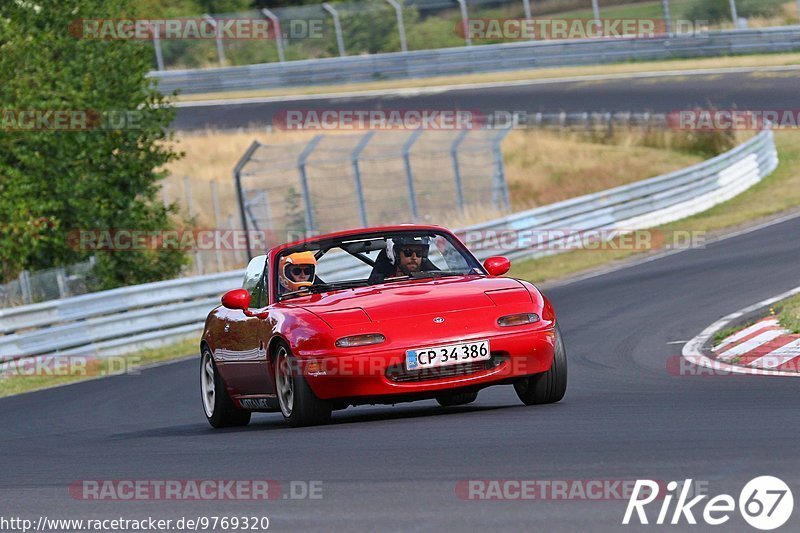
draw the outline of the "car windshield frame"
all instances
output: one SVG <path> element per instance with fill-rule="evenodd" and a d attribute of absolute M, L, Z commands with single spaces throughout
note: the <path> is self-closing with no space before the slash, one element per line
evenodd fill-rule
<path fill-rule="evenodd" d="M 452 233 L 444 229 L 426 228 L 411 229 L 383 230 L 374 232 L 356 233 L 328 238 L 322 238 L 305 241 L 282 249 L 277 252 L 271 266 L 271 275 L 275 281 L 271 300 L 276 302 L 289 301 L 293 298 L 316 293 L 336 291 L 359 287 L 374 286 L 416 279 L 437 279 L 445 277 L 473 275 L 488 275 L 484 267 L 469 249 Z M 297 252 L 313 251 L 318 261 L 333 249 L 344 251 L 368 266 L 375 267 L 375 262 L 361 251 L 353 252 L 340 245 L 345 244 L 380 239 L 384 240 L 401 236 L 426 236 L 430 238 L 443 237 L 447 242 L 465 261 L 468 267 L 465 272 L 435 270 L 423 271 L 406 276 L 398 276 L 369 283 L 369 278 L 334 281 L 313 286 L 309 289 L 281 293 L 278 268 L 281 257 Z"/>

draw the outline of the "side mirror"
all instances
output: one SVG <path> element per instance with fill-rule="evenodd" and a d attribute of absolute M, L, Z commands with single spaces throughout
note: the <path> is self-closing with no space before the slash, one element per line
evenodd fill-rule
<path fill-rule="evenodd" d="M 484 263 L 484 267 L 491 276 L 501 276 L 509 271 L 511 266 L 511 262 L 508 258 L 501 256 L 494 256 L 486 259 Z"/>
<path fill-rule="evenodd" d="M 224 294 L 222 298 L 222 304 L 225 308 L 235 310 L 249 310 L 251 298 L 248 291 L 244 289 L 235 289 Z"/>

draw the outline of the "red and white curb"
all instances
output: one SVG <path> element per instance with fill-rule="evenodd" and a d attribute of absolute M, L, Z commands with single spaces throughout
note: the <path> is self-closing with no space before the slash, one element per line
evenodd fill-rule
<path fill-rule="evenodd" d="M 712 350 L 716 359 L 738 365 L 756 368 L 781 370 L 797 372 L 800 361 L 800 335 L 793 335 L 787 330 L 780 327 L 776 318 L 766 318 L 753 325 L 727 338 Z"/>
<path fill-rule="evenodd" d="M 739 318 L 770 306 L 775 303 L 800 293 L 800 286 L 787 292 L 768 299 L 726 316 L 711 325 L 685 345 L 681 355 L 690 363 L 724 373 L 732 373 L 756 375 L 770 375 L 800 377 L 800 335 L 791 335 L 779 326 L 777 320 L 771 317 L 763 320 L 728 337 L 712 350 L 711 357 L 703 353 L 703 348 L 715 334 Z"/>

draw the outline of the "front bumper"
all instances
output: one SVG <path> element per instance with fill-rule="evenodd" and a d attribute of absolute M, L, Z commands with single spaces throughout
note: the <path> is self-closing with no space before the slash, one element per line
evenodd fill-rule
<path fill-rule="evenodd" d="M 552 366 L 555 337 L 554 329 L 535 329 L 521 328 L 515 332 L 460 339 L 461 343 L 489 338 L 492 359 L 483 363 L 467 363 L 430 369 L 420 372 L 409 372 L 405 370 L 405 350 L 396 348 L 381 350 L 374 346 L 347 350 L 338 355 L 305 357 L 301 353 L 298 362 L 313 392 L 321 399 L 355 399 L 369 397 L 415 395 L 432 392 L 472 387 L 477 389 L 503 382 L 510 379 L 545 372 Z M 428 345 L 443 344 L 433 340 Z"/>

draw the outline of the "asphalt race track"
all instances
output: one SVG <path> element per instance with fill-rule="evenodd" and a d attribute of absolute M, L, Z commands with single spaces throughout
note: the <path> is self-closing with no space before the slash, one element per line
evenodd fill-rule
<path fill-rule="evenodd" d="M 772 109 L 785 110 L 798 108 L 799 71 L 732 73 L 677 76 L 654 78 L 549 83 L 495 88 L 463 89 L 414 96 L 354 97 L 283 102 L 253 103 L 179 108 L 172 127 L 185 130 L 211 128 L 224 129 L 271 124 L 276 112 L 289 109 L 308 110 L 346 110 L 387 109 L 476 110 L 488 114 L 498 111 L 564 112 L 667 112 L 683 109 L 714 107 L 724 109 Z"/>
<path fill-rule="evenodd" d="M 199 398 L 197 361 L 177 363 L 130 376 L 94 381 L 0 400 L 2 468 L 0 479 L 0 508 L 33 518 L 146 517 L 169 518 L 247 514 L 268 516 L 275 531 L 641 531 L 642 525 L 621 526 L 627 501 L 480 501 L 459 499 L 455 487 L 462 480 L 628 480 L 644 478 L 666 481 L 692 478 L 706 484 L 709 494 L 737 494 L 749 479 L 763 475 L 780 476 L 800 497 L 798 379 L 740 376 L 679 376 L 667 371 L 669 359 L 679 355 L 683 343 L 720 317 L 800 284 L 800 217 L 763 229 L 548 290 L 557 310 L 569 354 L 571 379 L 565 400 L 550 406 L 522 407 L 510 386 L 483 390 L 474 405 L 442 409 L 432 401 L 388 407 L 362 407 L 335 413 L 330 426 L 286 429 L 279 414 L 258 414 L 246 429 L 214 431 L 205 422 Z M 322 481 L 322 499 L 280 499 L 264 502 L 218 501 L 84 501 L 70 496 L 68 485 L 83 480 L 253 480 L 279 480 L 286 494 L 289 481 Z M 755 531 L 736 512 L 725 526 L 668 526 L 667 530 Z M 783 530 L 797 530 L 798 512 Z M 659 507 L 648 508 L 654 521 Z"/>

